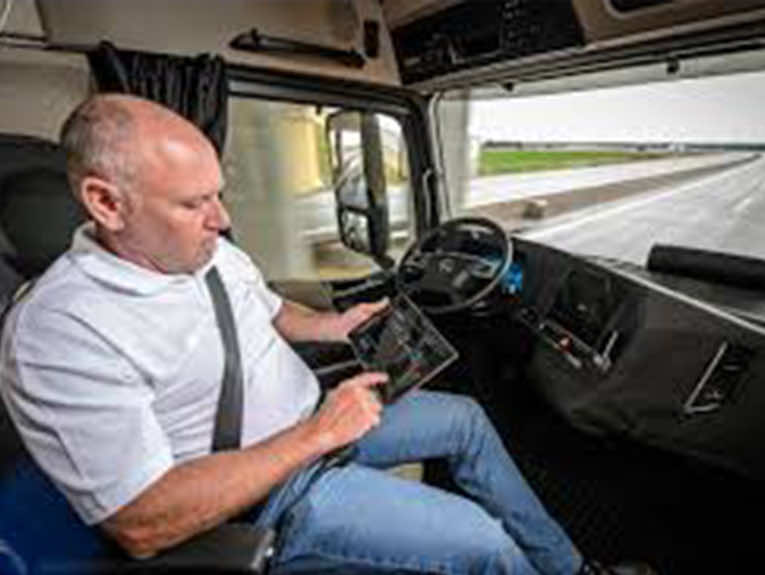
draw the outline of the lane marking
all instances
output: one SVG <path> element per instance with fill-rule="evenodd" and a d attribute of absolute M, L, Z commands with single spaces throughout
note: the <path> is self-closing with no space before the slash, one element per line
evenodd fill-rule
<path fill-rule="evenodd" d="M 741 175 L 744 171 L 759 167 L 764 161 L 760 160 L 754 163 L 744 166 L 732 173 L 727 171 L 696 182 L 689 183 L 663 193 L 617 206 L 583 218 L 542 229 L 538 231 L 534 230 L 524 233 L 523 236 L 532 239 L 541 239 L 561 232 L 579 227 L 631 210 L 690 191 L 695 188 L 706 186 L 719 180 Z"/>

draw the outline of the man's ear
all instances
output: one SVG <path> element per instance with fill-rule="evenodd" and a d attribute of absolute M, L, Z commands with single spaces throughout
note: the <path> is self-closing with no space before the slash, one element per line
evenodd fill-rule
<path fill-rule="evenodd" d="M 110 182 L 95 176 L 87 176 L 80 182 L 80 198 L 89 215 L 100 225 L 109 231 L 116 232 L 124 229 L 127 203 L 124 191 Z"/>

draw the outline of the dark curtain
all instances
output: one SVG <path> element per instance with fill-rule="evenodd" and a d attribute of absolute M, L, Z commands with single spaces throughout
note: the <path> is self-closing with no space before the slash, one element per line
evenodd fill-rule
<path fill-rule="evenodd" d="M 205 55 L 187 57 L 148 53 L 118 49 L 108 42 L 102 42 L 99 47 L 88 54 L 89 62 L 97 83 L 99 91 L 129 93 L 159 102 L 182 115 L 199 127 L 212 142 L 220 157 L 225 142 L 227 118 L 227 104 L 228 88 L 225 63 L 222 58 Z"/>

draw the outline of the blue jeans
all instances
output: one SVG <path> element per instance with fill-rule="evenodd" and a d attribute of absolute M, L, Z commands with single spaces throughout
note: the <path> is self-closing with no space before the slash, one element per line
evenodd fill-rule
<path fill-rule="evenodd" d="M 573 574 L 581 567 L 582 557 L 557 523 L 547 514 L 504 448 L 494 428 L 478 404 L 467 397 L 435 392 L 413 392 L 385 408 L 381 424 L 358 442 L 358 455 L 347 466 L 325 469 L 316 464 L 295 474 L 281 487 L 272 493 L 257 521 L 261 525 L 273 525 L 281 514 L 280 544 L 272 568 L 275 573 L 349 572 L 354 573 L 397 573 L 420 572 L 443 574 Z M 439 457 L 447 459 L 455 481 L 469 498 L 393 475 L 383 469 L 401 463 Z"/>

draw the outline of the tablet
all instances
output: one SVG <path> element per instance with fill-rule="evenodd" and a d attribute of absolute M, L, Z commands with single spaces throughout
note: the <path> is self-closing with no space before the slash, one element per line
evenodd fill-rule
<path fill-rule="evenodd" d="M 395 297 L 387 308 L 365 321 L 349 333 L 349 339 L 356 355 L 365 370 L 386 372 L 390 380 L 380 388 L 381 398 L 385 403 L 390 403 L 405 393 L 421 386 L 444 369 L 458 357 L 457 351 L 443 336 L 410 299 L 403 295 Z"/>

